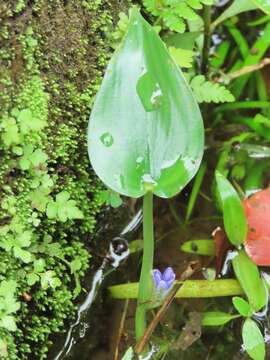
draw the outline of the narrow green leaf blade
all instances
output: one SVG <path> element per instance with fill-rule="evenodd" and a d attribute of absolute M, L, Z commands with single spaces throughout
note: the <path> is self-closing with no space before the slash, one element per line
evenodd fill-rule
<path fill-rule="evenodd" d="M 207 239 L 202 239 L 198 240 L 193 240 L 187 241 L 182 244 L 181 249 L 183 252 L 195 254 L 199 255 L 214 256 L 216 252 L 215 249 L 215 244 L 213 240 Z"/>
<path fill-rule="evenodd" d="M 246 350 L 250 357 L 254 360 L 264 360 L 265 358 L 265 348 L 264 339 L 260 330 L 255 322 L 249 318 L 247 318 L 244 323 L 242 331 L 242 336 L 245 350 Z"/>
<path fill-rule="evenodd" d="M 247 235 L 248 226 L 243 207 L 237 193 L 233 187 L 227 179 L 220 173 L 216 170 L 216 179 L 218 191 L 222 202 L 224 223 L 225 230 L 231 243 L 237 247 L 242 244 L 245 240 Z"/>
<path fill-rule="evenodd" d="M 220 326 L 225 324 L 236 318 L 240 317 L 239 316 L 238 314 L 230 314 L 223 312 L 215 311 L 211 311 L 213 312 L 206 312 L 202 314 L 202 325 L 205 326 Z"/>
<path fill-rule="evenodd" d="M 252 308 L 255 312 L 259 310 L 266 305 L 268 298 L 267 290 L 260 276 L 259 270 L 255 263 L 251 260 L 242 249 L 232 260 L 233 268 L 236 276 L 243 290 L 247 297 Z"/>
<path fill-rule="evenodd" d="M 266 25 L 258 35 L 255 42 L 251 45 L 253 49 L 257 49 L 256 54 L 252 53 L 247 54 L 247 55 L 244 59 L 242 66 L 250 66 L 258 63 L 265 55 L 269 48 L 270 44 L 270 22 L 267 22 Z M 250 73 L 242 76 L 235 80 L 232 85 L 231 90 L 234 95 L 238 99 L 243 92 L 243 90 L 247 83 L 252 73 Z M 256 102 L 251 102 L 252 109 L 257 106 L 269 108 L 269 103 L 265 102 L 259 101 L 256 106 Z M 245 106 L 250 102 L 238 102 L 241 103 Z M 236 105 L 237 106 L 237 102 Z"/>
<path fill-rule="evenodd" d="M 257 4 L 255 4 L 255 1 L 251 0 L 234 0 L 232 4 L 213 22 L 212 27 L 214 27 L 218 25 L 229 18 L 237 15 L 243 12 L 244 12 L 257 9 Z"/>
<path fill-rule="evenodd" d="M 248 302 L 243 299 L 244 298 L 238 297 L 233 297 L 232 301 L 235 308 L 242 316 L 247 317 L 252 315 L 252 310 Z"/>
<path fill-rule="evenodd" d="M 191 216 L 197 199 L 205 173 L 206 173 L 206 169 L 207 167 L 206 162 L 202 162 L 201 166 L 196 176 L 189 199 L 186 213 L 185 222 L 188 222 Z"/>
<path fill-rule="evenodd" d="M 158 196 L 166 198 L 175 195 L 188 183 L 198 170 L 202 158 L 204 138 L 202 118 L 197 104 L 190 89 L 177 65 L 172 60 L 166 48 L 155 31 L 143 18 L 135 8 L 132 13 L 127 33 L 119 49 L 114 55 L 109 65 L 99 92 L 96 99 L 90 119 L 88 133 L 89 154 L 92 165 L 97 174 L 108 187 L 121 194 L 133 197 L 143 196 L 149 189 Z"/>

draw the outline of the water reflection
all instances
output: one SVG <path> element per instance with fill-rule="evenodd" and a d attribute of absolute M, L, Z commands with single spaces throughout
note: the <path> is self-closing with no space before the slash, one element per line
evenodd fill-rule
<path fill-rule="evenodd" d="M 65 342 L 62 348 L 54 358 L 54 360 L 59 360 L 70 356 L 74 346 L 80 339 L 84 338 L 89 327 L 88 316 L 89 311 L 98 293 L 100 287 L 104 279 L 115 269 L 119 266 L 121 262 L 128 257 L 129 253 L 128 243 L 124 237 L 126 235 L 136 230 L 138 226 L 140 226 L 142 219 L 142 212 L 140 209 L 131 220 L 124 228 L 121 232 L 119 237 L 113 238 L 109 246 L 109 250 L 100 267 L 96 272 L 93 277 L 91 288 L 82 304 L 78 308 L 76 321 L 71 325 L 66 336 Z M 151 358 L 147 358 L 143 360 L 150 359 Z"/>

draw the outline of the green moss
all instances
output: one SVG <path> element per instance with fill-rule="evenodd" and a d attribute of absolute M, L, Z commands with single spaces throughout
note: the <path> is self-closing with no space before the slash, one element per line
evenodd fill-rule
<path fill-rule="evenodd" d="M 0 254 L 1 258 L 0 281 L 14 279 L 17 285 L 16 296 L 22 306 L 12 314 L 18 330 L 12 331 L 0 326 L 0 338 L 3 342 L 0 348 L 0 354 L 10 359 L 28 359 L 31 352 L 38 359 L 44 359 L 51 343 L 51 335 L 61 331 L 75 314 L 76 304 L 74 297 L 80 290 L 78 279 L 83 276 L 88 268 L 91 255 L 86 249 L 96 224 L 96 216 L 101 207 L 100 186 L 90 169 L 86 146 L 86 129 L 92 101 L 100 83 L 102 72 L 110 53 L 105 34 L 113 27 L 113 18 L 120 10 L 117 0 L 73 1 L 66 2 L 61 0 L 50 1 L 34 0 L 30 6 L 24 1 L 13 0 L 0 5 L 1 32 L 0 68 L 1 76 L 0 85 L 1 99 L 0 120 L 0 196 L 1 200 L 0 217 Z M 58 194 L 64 191 L 68 193 L 73 204 L 84 216 L 74 216 L 69 220 L 48 215 L 48 204 L 54 202 Z M 9 246 L 25 232 L 30 236 L 30 245 L 25 238 L 23 243 Z"/>

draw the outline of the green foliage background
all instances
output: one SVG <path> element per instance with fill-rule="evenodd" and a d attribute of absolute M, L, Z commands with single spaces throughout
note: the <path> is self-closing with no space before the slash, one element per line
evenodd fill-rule
<path fill-rule="evenodd" d="M 0 247 L 0 290 L 0 357 L 11 359 L 28 359 L 30 352 L 37 359 L 44 359 L 50 345 L 50 335 L 63 330 L 66 319 L 71 319 L 75 312 L 76 304 L 74 300 L 80 291 L 79 279 L 89 267 L 90 254 L 87 250 L 96 222 L 95 218 L 103 201 L 99 195 L 100 187 L 90 170 L 86 146 L 86 129 L 92 101 L 101 79 L 103 68 L 110 52 L 105 39 L 120 9 L 118 0 L 89 0 L 83 1 L 45 0 L 23 1 L 11 0 L 0 3 L 0 74 Z M 6 298 L 5 293 L 10 293 L 10 299 Z"/>

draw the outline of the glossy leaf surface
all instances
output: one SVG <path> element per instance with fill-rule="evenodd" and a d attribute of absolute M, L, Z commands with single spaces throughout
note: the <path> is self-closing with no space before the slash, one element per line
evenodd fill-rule
<path fill-rule="evenodd" d="M 263 190 L 258 192 L 243 201 L 244 208 L 249 227 L 247 237 L 245 243 L 245 248 L 247 253 L 251 258 L 257 265 L 266 266 L 270 266 L 270 198 L 270 188 Z"/>
<path fill-rule="evenodd" d="M 232 301 L 235 308 L 242 316 L 247 317 L 252 315 L 252 310 L 248 302 L 243 299 L 244 298 L 238 297 L 233 297 Z"/>
<path fill-rule="evenodd" d="M 178 193 L 191 179 L 195 174 L 200 164 L 203 153 L 204 136 L 202 118 L 197 104 L 190 89 L 181 72 L 168 53 L 163 43 L 151 26 L 145 21 L 137 10 L 133 10 L 127 33 L 120 47 L 111 60 L 95 102 L 89 123 L 88 138 L 89 154 L 92 165 L 97 174 L 108 187 L 124 195 L 135 197 L 143 196 L 149 189 L 161 197 L 170 197 Z"/>
<path fill-rule="evenodd" d="M 215 311 L 211 311 L 213 312 L 206 312 L 202 314 L 202 325 L 205 326 L 219 326 L 224 325 L 234 319 L 239 317 L 239 315 L 237 314 L 230 314 L 223 312 Z"/>
<path fill-rule="evenodd" d="M 247 297 L 252 308 L 255 312 L 259 310 L 264 306 L 265 306 L 268 300 L 267 291 L 262 279 L 261 279 L 259 271 L 257 267 L 253 262 L 242 249 L 232 260 L 233 268 L 236 276 L 243 290 Z"/>
<path fill-rule="evenodd" d="M 184 242 L 181 246 L 181 249 L 183 252 L 196 254 L 199 255 L 214 256 L 215 254 L 215 242 L 212 240 L 205 239 L 201 239 L 199 240 L 192 240 Z"/>
<path fill-rule="evenodd" d="M 249 318 L 247 318 L 244 323 L 242 331 L 242 335 L 244 347 L 247 352 L 252 359 L 255 360 L 264 360 L 265 358 L 265 348 L 264 339 L 260 330 L 255 322 Z"/>
<path fill-rule="evenodd" d="M 216 171 L 216 178 L 218 190 L 221 199 L 223 210 L 224 227 L 229 240 L 233 245 L 238 246 L 242 244 L 245 241 L 247 233 L 247 223 L 243 207 L 237 193 L 233 187 L 227 179 L 220 173 Z"/>

